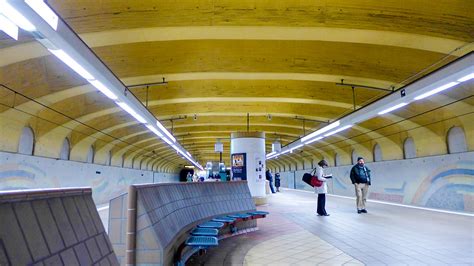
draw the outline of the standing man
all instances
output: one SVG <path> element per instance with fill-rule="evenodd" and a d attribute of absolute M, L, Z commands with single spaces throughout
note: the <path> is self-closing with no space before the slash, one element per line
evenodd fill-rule
<path fill-rule="evenodd" d="M 266 179 L 269 181 L 269 185 L 272 193 L 276 193 L 273 185 L 273 176 L 270 169 L 267 169 L 266 174 Z"/>
<path fill-rule="evenodd" d="M 363 157 L 358 157 L 357 164 L 353 166 L 351 170 L 350 175 L 351 180 L 355 187 L 356 196 L 357 212 L 358 214 L 363 213 L 367 213 L 365 205 L 369 187 L 371 183 L 370 171 L 365 165 Z"/>

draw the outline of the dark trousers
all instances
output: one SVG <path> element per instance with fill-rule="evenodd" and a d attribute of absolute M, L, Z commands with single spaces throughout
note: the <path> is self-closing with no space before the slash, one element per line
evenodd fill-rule
<path fill-rule="evenodd" d="M 269 185 L 272 193 L 276 193 L 275 190 L 274 186 L 273 185 L 273 180 L 271 179 L 269 179 Z"/>
<path fill-rule="evenodd" d="M 318 214 L 321 215 L 326 215 L 327 213 L 325 209 L 325 203 L 326 199 L 325 194 L 318 194 L 317 211 Z"/>

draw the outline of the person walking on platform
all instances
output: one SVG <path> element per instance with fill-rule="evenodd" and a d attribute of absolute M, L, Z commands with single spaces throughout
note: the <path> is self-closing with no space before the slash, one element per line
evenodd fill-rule
<path fill-rule="evenodd" d="M 371 180 L 370 171 L 365 165 L 363 157 L 358 157 L 357 164 L 352 167 L 350 174 L 351 181 L 355 188 L 356 197 L 357 213 L 359 214 L 363 213 L 367 213 L 366 207 L 365 205 L 369 187 L 371 184 Z"/>
<path fill-rule="evenodd" d="M 276 192 L 280 192 L 280 180 L 281 182 L 280 177 L 280 173 L 276 173 L 275 176 L 275 182 Z"/>
<path fill-rule="evenodd" d="M 317 209 L 317 214 L 320 216 L 327 216 L 331 215 L 327 213 L 325 207 L 326 198 L 325 195 L 327 192 L 327 178 L 325 178 L 324 171 L 323 167 L 324 168 L 328 167 L 328 165 L 327 161 L 323 160 L 321 160 L 318 164 L 317 168 L 316 169 L 316 175 L 318 179 L 318 180 L 323 181 L 323 184 L 319 187 L 314 186 L 315 190 L 315 193 L 318 194 Z"/>
<path fill-rule="evenodd" d="M 266 178 L 269 182 L 270 188 L 272 193 L 276 193 L 273 185 L 273 177 L 270 169 L 267 169 L 266 174 Z"/>

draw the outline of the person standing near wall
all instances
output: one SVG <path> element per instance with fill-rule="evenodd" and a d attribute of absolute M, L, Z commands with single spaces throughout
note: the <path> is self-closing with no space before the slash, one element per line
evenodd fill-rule
<path fill-rule="evenodd" d="M 273 177 L 270 169 L 267 169 L 266 174 L 266 178 L 269 182 L 269 185 L 272 193 L 276 193 L 273 185 Z"/>
<path fill-rule="evenodd" d="M 327 161 L 323 160 L 321 160 L 318 164 L 317 168 L 316 169 L 316 175 L 318 179 L 318 180 L 323 181 L 323 184 L 319 187 L 314 186 L 315 190 L 315 193 L 318 194 L 317 208 L 317 212 L 319 216 L 327 216 L 331 215 L 327 213 L 325 207 L 326 198 L 325 195 L 327 192 L 327 180 L 329 180 L 325 178 L 324 171 L 323 167 L 324 168 L 328 167 L 328 165 Z"/>
<path fill-rule="evenodd" d="M 366 166 L 363 157 L 358 157 L 357 164 L 352 167 L 350 174 L 351 181 L 355 188 L 356 198 L 357 212 L 358 214 L 363 213 L 367 213 L 365 205 L 369 187 L 371 184 L 370 170 Z"/>
<path fill-rule="evenodd" d="M 276 173 L 275 176 L 275 182 L 276 192 L 280 192 L 280 180 L 281 182 L 280 177 L 280 173 Z"/>

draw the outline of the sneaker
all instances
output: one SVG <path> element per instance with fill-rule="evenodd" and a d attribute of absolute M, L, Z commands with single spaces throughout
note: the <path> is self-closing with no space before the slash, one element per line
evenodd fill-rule
<path fill-rule="evenodd" d="M 323 215 L 321 216 L 329 216 L 331 215 L 327 213 Z"/>
<path fill-rule="evenodd" d="M 362 213 L 362 210 L 357 210 L 357 213 L 360 214 Z"/>
<path fill-rule="evenodd" d="M 362 209 L 361 212 L 364 213 L 368 213 L 366 209 Z"/>

